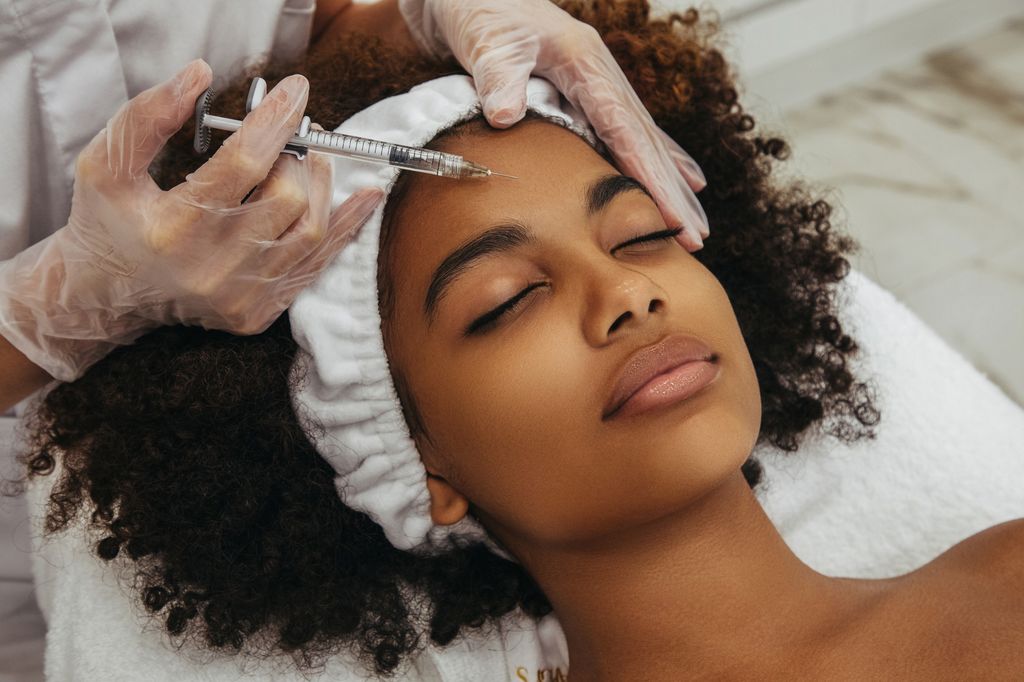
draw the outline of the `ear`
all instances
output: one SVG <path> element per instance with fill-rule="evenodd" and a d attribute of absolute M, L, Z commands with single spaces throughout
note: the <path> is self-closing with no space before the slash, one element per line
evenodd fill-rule
<path fill-rule="evenodd" d="M 427 486 L 431 499 L 431 516 L 434 523 L 440 525 L 451 525 L 457 523 L 467 514 L 469 505 L 468 499 L 449 483 L 445 478 L 440 475 L 437 468 L 424 464 L 427 471 Z"/>

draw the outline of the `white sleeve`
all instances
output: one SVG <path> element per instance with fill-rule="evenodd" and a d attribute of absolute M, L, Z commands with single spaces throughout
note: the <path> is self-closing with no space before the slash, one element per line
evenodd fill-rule
<path fill-rule="evenodd" d="M 91 3 L 68 0 L 34 3 L 15 0 L 0 0 L 0 92 L 4 93 L 0 113 L 0 235 L 0 260 L 6 260 L 65 225 L 69 214 L 75 158 L 126 98 L 117 45 L 108 17 Z"/>
<path fill-rule="evenodd" d="M 146 0 L 101 0 L 106 3 L 119 48 L 129 98 L 171 76 L 194 58 L 201 57 L 211 65 L 214 75 L 214 88 L 221 88 L 240 74 L 244 68 L 265 58 L 284 59 L 299 57 L 304 54 L 308 46 L 316 4 L 316 0 L 191 0 L 186 7 L 181 3 Z"/>

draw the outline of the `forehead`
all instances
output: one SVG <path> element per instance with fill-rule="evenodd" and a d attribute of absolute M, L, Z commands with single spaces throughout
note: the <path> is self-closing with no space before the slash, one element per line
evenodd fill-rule
<path fill-rule="evenodd" d="M 521 222 L 542 231 L 544 227 L 577 211 L 582 215 L 584 190 L 593 179 L 617 171 L 581 137 L 559 125 L 541 120 L 527 120 L 505 130 L 492 129 L 485 123 L 470 123 L 463 131 L 436 141 L 430 148 L 457 154 L 498 172 L 515 175 L 518 179 L 496 177 L 456 180 L 414 173 L 407 175 L 408 187 L 394 216 L 393 258 L 399 272 L 422 272 L 437 265 L 455 248 L 497 222 Z"/>
<path fill-rule="evenodd" d="M 590 145 L 576 134 L 554 123 L 541 120 L 527 120 L 511 128 L 502 130 L 492 128 L 482 121 L 475 121 L 465 126 L 456 134 L 439 139 L 429 147 L 455 154 L 504 174 L 513 175 L 518 179 L 496 177 L 480 178 L 459 181 L 420 174 L 411 177 L 409 191 L 403 202 L 404 206 L 416 205 L 418 218 L 424 213 L 445 213 L 449 220 L 464 213 L 478 215 L 518 209 L 525 210 L 532 206 L 549 206 L 552 199 L 564 199 L 572 186 L 585 184 L 581 178 L 587 174 L 605 174 L 616 171 Z"/>

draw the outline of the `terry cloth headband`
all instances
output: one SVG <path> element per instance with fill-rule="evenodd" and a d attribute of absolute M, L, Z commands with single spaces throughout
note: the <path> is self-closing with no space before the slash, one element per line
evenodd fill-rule
<path fill-rule="evenodd" d="M 389 541 L 397 548 L 429 556 L 450 549 L 452 533 L 483 542 L 494 552 L 515 562 L 469 514 L 451 526 L 436 526 L 431 519 L 427 474 L 403 416 L 384 349 L 378 301 L 377 270 L 380 231 L 384 207 L 383 203 L 312 285 L 300 293 L 289 309 L 292 334 L 299 347 L 292 373 L 305 373 L 305 379 L 293 384 L 292 403 L 314 447 L 336 470 L 335 485 L 345 505 L 366 513 L 382 527 Z M 407 92 L 378 102 L 345 121 L 335 132 L 419 147 L 425 145 L 439 133 L 480 113 L 481 104 L 470 76 L 451 75 L 421 84 Z M 377 187 L 389 193 L 400 170 L 393 167 L 334 157 L 333 210 L 360 188 Z M 584 117 L 546 79 L 530 78 L 527 88 L 527 108 L 571 129 L 594 145 L 598 144 Z"/>

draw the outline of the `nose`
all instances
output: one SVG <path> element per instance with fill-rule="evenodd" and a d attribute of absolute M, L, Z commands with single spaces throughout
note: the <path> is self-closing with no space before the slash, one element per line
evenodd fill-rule
<path fill-rule="evenodd" d="M 591 284 L 590 305 L 592 309 L 586 312 L 586 333 L 591 343 L 598 346 L 606 343 L 615 335 L 625 334 L 629 328 L 642 329 L 652 322 L 649 318 L 664 311 L 666 300 L 665 291 L 648 277 L 634 270 L 616 264 L 596 275 Z"/>

